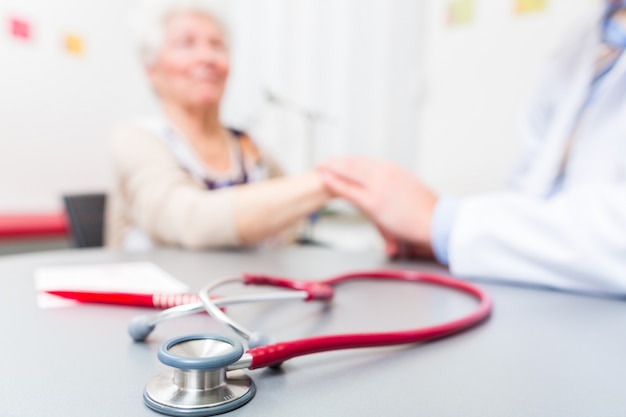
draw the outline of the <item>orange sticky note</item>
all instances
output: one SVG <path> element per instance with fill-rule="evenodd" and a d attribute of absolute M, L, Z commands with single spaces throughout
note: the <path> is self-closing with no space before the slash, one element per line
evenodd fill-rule
<path fill-rule="evenodd" d="M 74 34 L 66 34 L 64 41 L 65 49 L 70 53 L 78 55 L 82 55 L 84 52 L 84 43 L 83 39 L 79 36 Z"/>
<path fill-rule="evenodd" d="M 542 11 L 547 8 L 547 0 L 515 0 L 515 10 L 516 14 L 521 14 Z"/>

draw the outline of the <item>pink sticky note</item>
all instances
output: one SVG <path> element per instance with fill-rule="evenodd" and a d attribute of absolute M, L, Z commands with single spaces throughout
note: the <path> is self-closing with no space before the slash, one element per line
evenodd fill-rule
<path fill-rule="evenodd" d="M 17 39 L 26 40 L 31 39 L 32 35 L 32 28 L 30 23 L 23 19 L 17 18 L 9 18 L 9 31 L 12 36 Z"/>

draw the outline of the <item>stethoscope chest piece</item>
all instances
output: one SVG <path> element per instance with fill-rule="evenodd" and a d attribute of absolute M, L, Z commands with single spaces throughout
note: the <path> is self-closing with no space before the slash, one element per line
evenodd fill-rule
<path fill-rule="evenodd" d="M 158 353 L 159 360 L 164 364 L 174 368 L 150 380 L 144 391 L 144 401 L 147 406 L 156 411 L 167 415 L 178 416 L 206 416 L 224 413 L 241 407 L 252 399 L 256 390 L 254 383 L 246 374 L 240 371 L 227 371 L 227 367 L 240 359 L 243 354 L 243 345 L 238 341 L 218 335 L 194 335 L 171 340 L 163 344 Z"/>

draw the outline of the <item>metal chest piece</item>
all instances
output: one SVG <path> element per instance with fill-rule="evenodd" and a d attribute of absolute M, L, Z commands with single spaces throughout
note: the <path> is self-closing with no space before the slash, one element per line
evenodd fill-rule
<path fill-rule="evenodd" d="M 246 374 L 240 371 L 226 371 L 227 366 L 237 361 L 243 354 L 243 347 L 240 342 L 223 336 L 206 334 L 187 336 L 171 340 L 163 344 L 159 350 L 158 357 L 162 363 L 174 368 L 149 380 L 144 392 L 144 402 L 150 408 L 160 413 L 173 416 L 210 416 L 231 411 L 244 405 L 252 399 L 256 391 L 254 383 Z"/>

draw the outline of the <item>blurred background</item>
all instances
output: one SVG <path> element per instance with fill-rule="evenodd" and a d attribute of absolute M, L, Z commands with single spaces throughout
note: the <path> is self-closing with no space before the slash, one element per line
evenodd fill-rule
<path fill-rule="evenodd" d="M 438 192 L 464 194 L 501 188 L 509 175 L 518 146 L 517 118 L 543 60 L 559 37 L 598 0 L 232 0 L 233 66 L 222 118 L 228 125 L 249 131 L 260 144 L 277 157 L 289 173 L 299 173 L 332 156 L 351 154 L 370 155 L 395 161 L 419 175 Z M 62 194 L 106 191 L 112 178 L 106 143 L 112 130 L 128 120 L 156 112 L 156 103 L 145 80 L 130 39 L 128 19 L 133 0 L 0 0 L 0 215 L 46 214 L 62 212 Z"/>

